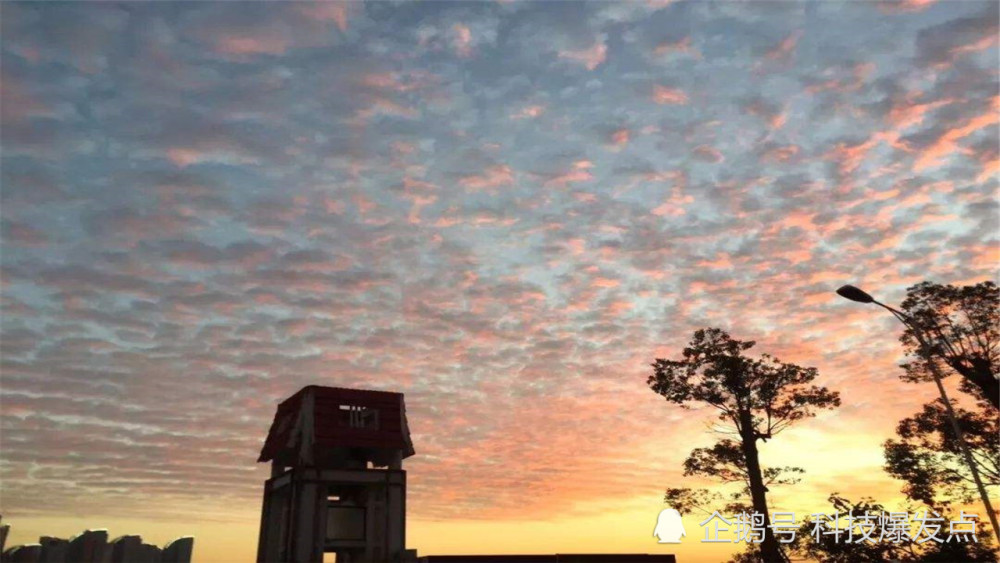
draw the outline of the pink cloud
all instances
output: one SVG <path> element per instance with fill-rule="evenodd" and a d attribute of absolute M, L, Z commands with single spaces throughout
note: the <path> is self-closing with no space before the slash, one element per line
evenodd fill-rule
<path fill-rule="evenodd" d="M 362 194 L 358 193 L 352 199 L 361 214 L 367 214 L 378 208 L 377 204 Z"/>
<path fill-rule="evenodd" d="M 989 156 L 987 155 L 980 159 L 980 162 L 982 167 L 979 174 L 976 177 L 976 182 L 982 183 L 992 179 L 996 179 L 1000 173 L 1000 160 L 995 156 Z"/>
<path fill-rule="evenodd" d="M 720 253 L 716 259 L 712 260 L 703 260 L 698 262 L 698 266 L 713 269 L 731 269 L 733 265 L 731 258 L 727 253 Z"/>
<path fill-rule="evenodd" d="M 566 246 L 572 255 L 577 256 L 581 256 L 585 252 L 586 248 L 586 241 L 581 238 L 575 238 L 566 242 Z"/>
<path fill-rule="evenodd" d="M 511 118 L 516 119 L 537 118 L 545 112 L 545 107 L 540 105 L 530 105 L 532 106 L 527 106 L 521 109 L 517 112 L 511 115 Z"/>
<path fill-rule="evenodd" d="M 669 104 L 680 105 L 688 103 L 688 96 L 683 90 L 659 85 L 654 85 L 652 98 L 655 103 L 662 105 Z"/>
<path fill-rule="evenodd" d="M 203 154 L 201 151 L 191 148 L 176 147 L 167 150 L 168 159 L 177 166 L 182 167 L 186 167 L 202 160 Z"/>
<path fill-rule="evenodd" d="M 3 223 L 3 237 L 7 242 L 16 246 L 43 246 L 48 243 L 48 238 L 43 231 L 25 223 L 11 221 Z"/>
<path fill-rule="evenodd" d="M 565 50 L 558 53 L 559 57 L 564 58 L 582 64 L 589 70 L 593 70 L 606 60 L 607 47 L 603 40 L 600 40 L 592 46 L 586 49 L 580 50 Z"/>
<path fill-rule="evenodd" d="M 621 128 L 611 132 L 609 140 L 612 145 L 619 148 L 627 145 L 631 137 L 631 132 L 626 128 Z"/>
<path fill-rule="evenodd" d="M 423 208 L 428 205 L 433 203 L 437 200 L 437 196 L 423 196 L 412 194 L 407 197 L 412 200 L 412 206 L 407 218 L 407 219 L 410 224 L 417 225 L 421 223 L 420 213 Z"/>
<path fill-rule="evenodd" d="M 616 279 L 605 277 L 596 277 L 592 282 L 592 286 L 595 287 L 604 289 L 605 288 L 612 288 L 620 286 L 620 281 Z"/>
<path fill-rule="evenodd" d="M 715 163 L 719 163 L 725 160 L 725 159 L 721 152 L 709 145 L 701 145 L 694 148 L 693 152 L 695 157 L 706 162 Z"/>
<path fill-rule="evenodd" d="M 289 38 L 276 34 L 256 34 L 252 36 L 246 35 L 223 35 L 215 40 L 216 48 L 220 53 L 237 56 L 263 54 L 277 55 L 284 54 L 292 43 Z"/>
<path fill-rule="evenodd" d="M 346 206 L 343 200 L 328 197 L 324 197 L 322 201 L 324 210 L 329 214 L 341 215 L 344 211 Z"/>
<path fill-rule="evenodd" d="M 651 210 L 651 214 L 658 216 L 683 216 L 686 212 L 683 205 L 671 200 L 669 200 Z"/>
<path fill-rule="evenodd" d="M 774 61 L 783 60 L 792 55 L 799 40 L 803 35 L 801 31 L 795 31 L 788 36 L 780 43 L 765 55 L 767 59 Z"/>
<path fill-rule="evenodd" d="M 458 181 L 460 185 L 467 189 L 474 190 L 489 190 L 514 184 L 514 175 L 512 169 L 506 165 L 495 165 L 489 167 L 480 174 L 461 176 Z"/>
<path fill-rule="evenodd" d="M 434 85 L 437 81 L 437 77 L 428 73 L 371 72 L 361 75 L 357 81 L 361 86 L 375 90 L 386 91 L 393 93 L 403 93 L 426 89 Z"/>
<path fill-rule="evenodd" d="M 658 56 L 662 56 L 675 53 L 683 54 L 691 56 L 695 58 L 701 58 L 700 52 L 691 46 L 691 38 L 689 36 L 674 42 L 665 41 L 658 44 L 654 49 L 653 53 Z"/>
<path fill-rule="evenodd" d="M 772 131 L 778 130 L 786 123 L 787 115 L 780 107 L 772 107 L 763 100 L 759 99 L 745 106 L 745 110 L 751 115 L 759 117 L 767 122 Z"/>
<path fill-rule="evenodd" d="M 586 160 L 581 160 L 574 163 L 571 169 L 545 182 L 545 186 L 564 187 L 573 183 L 584 182 L 592 180 L 593 176 L 589 170 L 593 167 L 593 163 Z"/>
<path fill-rule="evenodd" d="M 622 300 L 616 300 L 609 303 L 606 307 L 607 314 L 616 317 L 628 312 L 634 308 L 634 304 L 628 301 Z"/>
<path fill-rule="evenodd" d="M 958 141 L 983 128 L 1000 122 L 998 114 L 1000 110 L 1000 96 L 994 96 L 990 111 L 970 119 L 963 125 L 947 131 L 938 138 L 933 145 L 922 152 L 914 164 L 914 171 L 918 172 L 928 168 L 940 165 L 945 158 L 956 151 L 960 151 L 969 154 L 968 149 L 959 148 Z"/>
<path fill-rule="evenodd" d="M 765 231 L 768 234 L 776 234 L 785 229 L 798 227 L 809 230 L 814 228 L 813 220 L 815 213 L 810 211 L 794 210 L 787 213 L 782 217 L 771 223 Z"/>
<path fill-rule="evenodd" d="M 366 108 L 359 110 L 355 116 L 356 123 L 364 123 L 374 116 L 379 114 L 396 116 L 411 119 L 418 117 L 420 113 L 417 109 L 403 105 L 385 97 L 374 97 L 370 99 L 370 105 Z"/>
<path fill-rule="evenodd" d="M 995 46 L 998 41 L 998 37 L 994 35 L 983 37 L 982 38 L 970 44 L 956 46 L 951 49 L 949 53 L 953 59 L 964 54 L 987 50 Z"/>
<path fill-rule="evenodd" d="M 453 43 L 456 50 L 460 57 L 467 58 L 471 56 L 472 52 L 472 39 L 471 32 L 468 26 L 456 23 L 452 29 L 454 33 Z"/>
<path fill-rule="evenodd" d="M 926 103 L 916 103 L 915 99 L 920 96 L 920 92 L 913 92 L 906 96 L 905 100 L 892 106 L 887 117 L 888 122 L 900 131 L 923 123 L 924 117 L 928 112 L 943 106 L 953 103 L 954 99 L 944 99 Z"/>
<path fill-rule="evenodd" d="M 843 177 L 851 174 L 859 168 L 868 154 L 876 145 L 878 141 L 874 136 L 863 142 L 851 145 L 844 143 L 840 143 L 831 151 L 827 153 L 826 157 L 838 162 L 838 168 L 839 172 Z"/>
<path fill-rule="evenodd" d="M 687 176 L 682 172 L 670 172 L 657 175 L 664 180 L 673 180 L 674 184 L 667 199 L 660 205 L 651 210 L 652 214 L 660 217 L 671 216 L 681 216 L 685 214 L 685 205 L 694 201 L 693 196 L 686 194 L 685 191 L 687 187 Z"/>
<path fill-rule="evenodd" d="M 918 12 L 924 10 L 937 1 L 935 0 L 883 0 L 879 5 L 880 10 L 886 13 L 899 13 Z"/>
<path fill-rule="evenodd" d="M 869 62 L 857 63 L 852 69 L 849 76 L 842 78 L 833 78 L 814 83 L 806 88 L 806 92 L 810 94 L 814 94 L 826 91 L 833 91 L 843 93 L 849 93 L 859 90 L 865 83 L 867 79 L 877 68 L 875 63 Z M 823 74 L 828 76 L 831 73 L 828 71 Z"/>
<path fill-rule="evenodd" d="M 299 11 L 308 18 L 323 21 L 332 21 L 342 33 L 348 30 L 348 12 L 353 3 L 325 0 L 321 1 L 306 2 L 295 4 Z"/>
<path fill-rule="evenodd" d="M 775 147 L 767 151 L 762 157 L 764 161 L 783 162 L 789 162 L 799 155 L 800 149 L 797 145 L 785 145 Z"/>

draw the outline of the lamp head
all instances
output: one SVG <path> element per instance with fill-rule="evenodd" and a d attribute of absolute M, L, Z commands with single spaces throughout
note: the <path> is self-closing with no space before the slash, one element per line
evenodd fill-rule
<path fill-rule="evenodd" d="M 837 294 L 847 299 L 861 303 L 870 303 L 874 302 L 874 298 L 862 290 L 852 285 L 845 285 L 836 290 Z"/>

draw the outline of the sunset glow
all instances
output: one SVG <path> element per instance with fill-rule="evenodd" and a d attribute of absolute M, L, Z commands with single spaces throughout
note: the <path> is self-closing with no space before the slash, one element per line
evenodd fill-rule
<path fill-rule="evenodd" d="M 698 543 L 704 533 L 690 517 L 682 545 L 657 544 L 652 532 L 666 487 L 715 487 L 717 483 L 681 475 L 690 450 L 713 444 L 711 407 L 682 410 L 651 391 L 646 382 L 655 358 L 678 358 L 696 328 L 719 327 L 781 360 L 818 368 L 817 383 L 840 393 L 843 406 L 804 420 L 761 447 L 762 463 L 804 467 L 801 484 L 772 487 L 773 510 L 826 511 L 831 492 L 902 507 L 901 483 L 885 474 L 882 446 L 898 422 L 938 395 L 934 385 L 901 382 L 901 327 L 887 312 L 840 299 L 833 290 L 852 283 L 894 305 L 920 280 L 966 285 L 999 278 L 998 2 L 897 2 L 282 2 L 2 3 L 2 15 L 2 206 L 2 377 L 0 385 L 0 515 L 12 525 L 9 545 L 98 527 L 158 542 L 193 534 L 197 563 L 254 560 L 266 466 L 255 462 L 279 402 L 307 384 L 404 392 L 415 456 L 408 458 L 407 545 L 423 554 L 600 552 L 675 553 L 682 563 L 723 561 L 740 547 Z"/>

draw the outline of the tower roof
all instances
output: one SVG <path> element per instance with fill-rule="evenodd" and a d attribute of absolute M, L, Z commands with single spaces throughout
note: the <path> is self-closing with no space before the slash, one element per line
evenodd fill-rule
<path fill-rule="evenodd" d="M 334 457 L 347 455 L 383 465 L 394 456 L 405 458 L 414 454 L 406 419 L 404 397 L 401 393 L 310 385 L 303 388 L 280 403 L 259 457 L 258 462 L 274 461 L 290 466 L 323 466 Z"/>

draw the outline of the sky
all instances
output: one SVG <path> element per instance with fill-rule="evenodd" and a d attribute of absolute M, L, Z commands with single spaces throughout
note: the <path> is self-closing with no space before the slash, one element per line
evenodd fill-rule
<path fill-rule="evenodd" d="M 933 387 L 900 382 L 900 328 L 888 314 L 837 298 L 833 289 L 851 282 L 892 304 L 919 280 L 965 285 L 998 278 L 998 3 L 910 0 L 902 2 L 686 2 L 3 3 L 0 125 L 2 250 L 0 509 L 16 543 L 100 527 L 162 543 L 181 535 L 196 535 L 195 561 L 249 561 L 254 557 L 265 464 L 254 463 L 279 401 L 308 384 L 403 391 L 415 450 L 408 469 L 408 545 L 422 553 L 676 552 L 685 561 L 717 561 L 735 548 L 698 544 L 701 530 L 689 520 L 685 545 L 659 546 L 651 536 L 665 487 L 712 485 L 681 474 L 689 450 L 713 444 L 710 411 L 669 405 L 645 385 L 654 358 L 677 358 L 695 329 L 716 325 L 786 361 L 819 368 L 817 383 L 842 393 L 843 407 L 802 422 L 761 447 L 762 463 L 804 467 L 803 482 L 771 492 L 773 509 L 818 512 L 831 492 L 897 503 L 901 484 L 884 475 L 881 445 L 898 422 L 935 396 Z"/>

